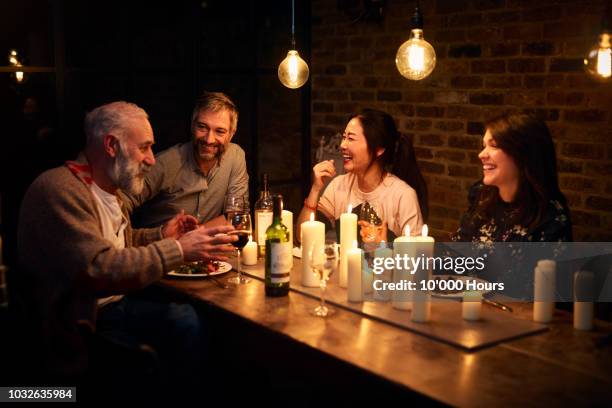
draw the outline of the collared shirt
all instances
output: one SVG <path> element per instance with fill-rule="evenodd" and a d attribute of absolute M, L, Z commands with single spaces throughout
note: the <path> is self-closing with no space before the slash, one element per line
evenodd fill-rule
<path fill-rule="evenodd" d="M 245 153 L 238 145 L 230 143 L 221 158 L 205 176 L 202 172 L 195 158 L 192 142 L 176 145 L 156 155 L 156 163 L 146 177 L 143 192 L 136 196 L 123 195 L 126 206 L 129 212 L 133 213 L 133 224 L 139 227 L 155 227 L 161 225 L 181 211 L 194 216 L 201 222 L 206 222 L 222 214 L 225 196 L 230 193 L 245 196 L 248 200 L 248 175 L 246 169 Z"/>

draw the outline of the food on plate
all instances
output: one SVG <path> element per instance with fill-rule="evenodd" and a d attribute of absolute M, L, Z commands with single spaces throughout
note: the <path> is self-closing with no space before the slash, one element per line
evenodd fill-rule
<path fill-rule="evenodd" d="M 176 273 L 181 274 L 207 274 L 215 272 L 219 270 L 220 265 L 221 264 L 217 261 L 208 260 L 210 261 L 198 261 L 189 263 L 182 265 L 176 269 Z"/>

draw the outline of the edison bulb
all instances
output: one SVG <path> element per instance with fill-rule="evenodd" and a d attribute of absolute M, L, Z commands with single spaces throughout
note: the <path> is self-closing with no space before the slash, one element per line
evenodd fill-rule
<path fill-rule="evenodd" d="M 588 73 L 595 77 L 600 79 L 609 80 L 612 76 L 612 61 L 611 42 L 610 44 L 611 37 L 609 33 L 605 32 L 600 35 L 600 41 L 595 47 L 590 50 L 588 56 L 584 60 L 585 67 Z"/>
<path fill-rule="evenodd" d="M 16 81 L 19 83 L 23 82 L 24 78 L 24 72 L 20 71 L 16 71 L 15 74 Z"/>
<path fill-rule="evenodd" d="M 278 77 L 282 84 L 287 87 L 293 89 L 297 89 L 306 83 L 309 77 L 309 68 L 305 61 L 301 58 L 296 50 L 290 50 L 288 53 L 286 58 L 280 63 L 278 70 Z"/>
<path fill-rule="evenodd" d="M 401 75 L 411 80 L 420 80 L 429 76 L 434 69 L 436 64 L 436 56 L 435 51 L 431 45 L 423 38 L 423 29 L 413 29 L 410 35 L 410 39 L 402 44 L 398 49 L 395 60 L 397 68 Z"/>

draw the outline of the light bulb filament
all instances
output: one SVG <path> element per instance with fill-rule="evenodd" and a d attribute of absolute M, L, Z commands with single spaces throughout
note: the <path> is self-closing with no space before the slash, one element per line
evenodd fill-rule
<path fill-rule="evenodd" d="M 296 55 L 292 55 L 289 57 L 288 66 L 288 71 L 289 81 L 293 84 L 297 83 L 298 77 L 298 61 Z"/>
<path fill-rule="evenodd" d="M 598 51 L 597 64 L 597 71 L 600 76 L 607 78 L 612 75 L 612 61 L 611 48 L 601 49 Z"/>
<path fill-rule="evenodd" d="M 411 45 L 409 48 L 408 55 L 409 65 L 412 70 L 421 72 L 424 70 L 425 62 L 425 55 L 424 57 L 425 52 L 424 48 L 417 45 Z"/>

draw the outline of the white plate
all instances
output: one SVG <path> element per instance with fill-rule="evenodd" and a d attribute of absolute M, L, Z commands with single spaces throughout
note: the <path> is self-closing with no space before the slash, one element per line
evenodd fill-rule
<path fill-rule="evenodd" d="M 181 273 L 174 271 L 170 271 L 167 275 L 172 277 L 191 278 L 204 278 L 210 276 L 214 276 L 222 274 L 229 272 L 232 268 L 231 264 L 224 262 L 219 262 L 219 270 L 210 273 L 188 274 Z"/>
<path fill-rule="evenodd" d="M 432 279 L 438 280 L 445 279 L 450 279 L 464 281 L 474 281 L 482 283 L 489 283 L 485 280 L 480 278 L 470 276 L 458 275 L 433 275 Z M 444 293 L 433 291 L 430 295 L 441 298 L 458 299 L 462 299 L 464 290 L 452 293 Z M 491 292 L 492 291 L 482 291 L 483 296 Z"/>

